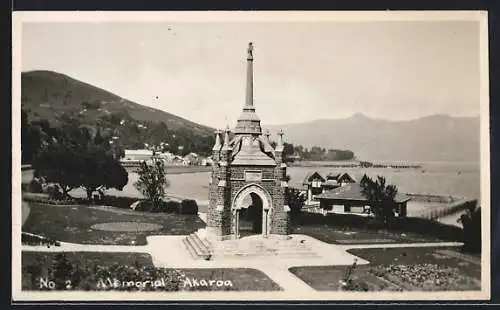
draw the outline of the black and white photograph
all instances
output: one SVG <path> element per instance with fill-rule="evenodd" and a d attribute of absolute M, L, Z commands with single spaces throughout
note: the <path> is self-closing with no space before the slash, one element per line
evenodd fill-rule
<path fill-rule="evenodd" d="M 73 300 L 140 301 L 309 300 L 482 300 L 490 298 L 490 189 L 488 43 L 488 13 L 480 11 L 401 12 L 17 12 L 13 14 L 13 39 L 12 276 L 14 301 Z"/>

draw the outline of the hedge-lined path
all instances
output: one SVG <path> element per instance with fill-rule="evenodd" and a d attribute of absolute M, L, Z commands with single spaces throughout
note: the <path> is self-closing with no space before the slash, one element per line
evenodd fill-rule
<path fill-rule="evenodd" d="M 261 271 L 286 291 L 298 292 L 315 291 L 311 287 L 287 270 L 292 267 L 307 266 L 322 266 L 326 265 L 337 266 L 349 266 L 357 259 L 357 264 L 368 264 L 370 263 L 346 251 L 352 249 L 376 248 L 433 247 L 457 247 L 462 243 L 450 242 L 426 243 L 415 244 L 411 243 L 359 245 L 338 245 L 325 243 L 307 235 L 291 235 L 293 239 L 297 238 L 306 243 L 318 254 L 319 258 L 283 258 L 270 256 L 247 258 L 231 258 L 206 261 L 193 259 L 190 255 L 182 242 L 186 236 L 179 235 L 175 236 L 156 235 L 147 237 L 147 244 L 138 246 L 120 245 L 97 245 L 62 242 L 60 246 L 22 246 L 22 251 L 33 252 L 127 252 L 146 253 L 151 255 L 154 267 L 178 268 L 249 268 Z"/>

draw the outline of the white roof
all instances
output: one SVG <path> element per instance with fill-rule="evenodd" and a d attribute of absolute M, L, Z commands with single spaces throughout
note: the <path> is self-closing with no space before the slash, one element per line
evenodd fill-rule
<path fill-rule="evenodd" d="M 138 150 L 125 150 L 125 155 L 151 155 L 154 153 L 150 150 L 144 149 L 140 149 Z"/>

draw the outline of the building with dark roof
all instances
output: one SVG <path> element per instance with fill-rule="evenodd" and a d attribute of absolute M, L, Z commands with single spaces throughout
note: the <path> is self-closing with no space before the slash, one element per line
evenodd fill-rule
<path fill-rule="evenodd" d="M 351 212 L 351 207 L 361 207 L 365 210 L 370 206 L 370 202 L 363 192 L 361 185 L 358 183 L 350 183 L 332 190 L 327 191 L 314 197 L 320 201 L 320 208 L 326 211 L 332 211 L 334 206 L 343 206 L 343 212 Z M 412 199 L 407 195 L 398 193 L 395 198 L 395 201 L 398 207 L 398 216 L 403 217 L 407 215 L 407 202 Z"/>
<path fill-rule="evenodd" d="M 333 189 L 343 186 L 347 184 L 355 183 L 356 181 L 354 177 L 347 173 L 329 173 L 325 178 L 318 171 L 314 171 L 308 173 L 304 179 L 303 184 L 306 189 L 307 193 L 307 202 L 310 203 L 315 200 L 318 195 L 326 192 Z"/>

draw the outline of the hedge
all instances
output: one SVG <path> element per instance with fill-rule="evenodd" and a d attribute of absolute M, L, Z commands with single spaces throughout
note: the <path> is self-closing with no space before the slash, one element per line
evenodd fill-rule
<path fill-rule="evenodd" d="M 75 205 L 80 204 L 77 200 L 73 199 L 65 199 L 61 200 L 50 198 L 48 194 L 36 193 L 27 193 L 27 192 L 22 194 L 22 198 L 24 201 L 38 203 L 44 204 L 59 205 Z"/>
<path fill-rule="evenodd" d="M 135 211 L 152 212 L 179 213 L 179 214 L 194 215 L 198 214 L 198 208 L 197 204 L 195 200 L 187 199 L 171 199 L 162 202 L 159 208 L 155 209 L 152 208 L 152 204 L 148 201 L 144 199 L 133 198 L 129 197 L 111 196 L 108 195 L 103 197 L 103 199 L 99 201 L 99 204 L 107 205 L 120 208 L 129 209 L 131 205 L 139 200 L 140 202 Z"/>
<path fill-rule="evenodd" d="M 42 236 L 32 234 L 24 232 L 22 232 L 21 239 L 21 243 L 24 245 L 33 245 L 38 246 L 36 245 L 55 246 L 60 246 L 60 242 L 56 240 Z"/>
<path fill-rule="evenodd" d="M 321 225 L 347 229 L 350 228 L 359 228 L 371 230 L 386 230 L 401 233 L 414 233 L 443 240 L 455 241 L 462 240 L 462 229 L 459 227 L 445 224 L 427 219 L 415 217 L 394 218 L 387 227 L 380 221 L 372 217 L 364 217 L 351 214 L 329 214 L 325 215 L 314 213 L 302 212 L 294 223 L 296 226 L 309 225 Z"/>

